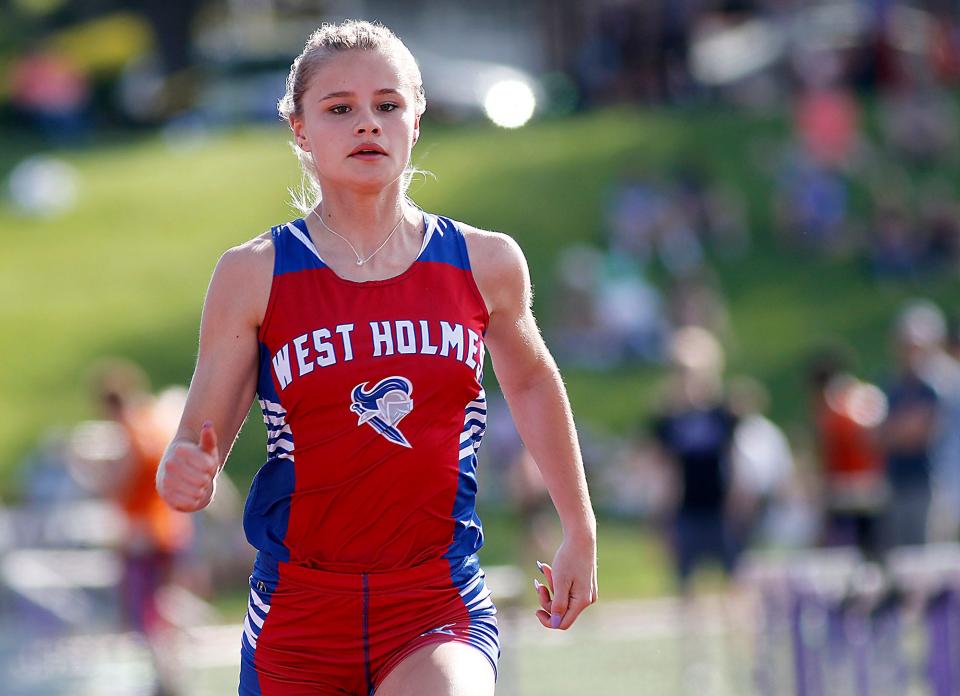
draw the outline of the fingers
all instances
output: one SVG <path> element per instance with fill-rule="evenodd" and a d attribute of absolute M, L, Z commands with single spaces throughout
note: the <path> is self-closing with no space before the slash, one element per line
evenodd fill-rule
<path fill-rule="evenodd" d="M 556 628 L 552 626 L 551 609 L 552 602 L 550 593 L 552 588 L 552 569 L 547 564 L 537 561 L 538 568 L 547 581 L 549 587 L 541 583 L 535 577 L 534 586 L 541 609 L 536 611 L 536 616 L 542 625 L 547 628 Z"/>
<path fill-rule="evenodd" d="M 562 613 L 556 608 L 557 602 L 554 600 L 554 616 L 558 613 L 562 614 L 557 628 L 561 630 L 565 630 L 573 624 L 582 612 L 585 609 L 592 604 L 590 592 L 582 592 L 578 589 L 572 588 L 566 598 L 566 605 Z"/>
<path fill-rule="evenodd" d="M 563 616 L 566 610 L 567 604 L 566 598 L 568 594 L 565 587 L 563 592 L 558 591 L 558 587 L 556 583 L 553 568 L 549 565 L 538 561 L 538 567 L 544 575 L 547 581 L 550 590 L 553 595 L 553 600 L 549 608 L 550 616 L 550 627 L 555 629 L 560 628 Z"/>
<path fill-rule="evenodd" d="M 551 624 L 551 620 L 550 613 L 541 609 L 536 612 L 536 617 L 545 628 L 552 628 Z"/>
<path fill-rule="evenodd" d="M 546 623 L 541 615 L 541 610 L 537 614 L 544 626 L 555 629 L 560 627 L 565 607 L 565 603 L 563 610 L 558 609 L 557 596 L 555 589 L 553 570 L 548 564 L 537 561 L 538 568 L 544 576 L 547 582 L 547 587 L 535 580 L 535 587 L 537 591 L 543 613 L 546 617 Z M 555 594 L 553 600 L 551 600 L 551 593 Z"/>
<path fill-rule="evenodd" d="M 547 586 L 552 593 L 554 589 L 553 578 L 553 572 L 551 566 L 547 564 L 537 561 L 537 565 L 539 570 L 543 573 L 547 582 Z"/>
<path fill-rule="evenodd" d="M 551 600 L 549 590 L 541 583 L 538 580 L 534 579 L 534 585 L 540 607 L 546 612 L 550 611 Z"/>
<path fill-rule="evenodd" d="M 171 486 L 161 494 L 163 498 L 173 509 L 182 512 L 194 512 L 203 509 L 211 501 L 213 494 L 213 483 L 197 488 L 189 488 L 181 486 Z"/>
<path fill-rule="evenodd" d="M 551 624 L 553 628 L 566 628 L 564 623 L 569 606 L 570 594 L 572 584 L 572 580 L 565 578 L 555 579 L 553 598 L 551 606 Z"/>
<path fill-rule="evenodd" d="M 216 434 L 211 422 L 207 421 L 202 426 L 198 443 L 183 441 L 176 442 L 170 447 L 157 472 L 157 489 L 163 499 L 174 509 L 185 512 L 192 512 L 203 508 L 209 503 L 215 490 L 214 482 L 220 466 L 219 451 Z"/>
<path fill-rule="evenodd" d="M 537 565 L 547 581 L 549 587 L 534 579 L 534 585 L 540 607 L 536 612 L 537 618 L 544 627 L 561 630 L 565 630 L 573 624 L 585 608 L 596 602 L 598 597 L 596 576 L 592 577 L 584 588 L 581 582 L 555 574 L 552 567 L 538 561 Z"/>

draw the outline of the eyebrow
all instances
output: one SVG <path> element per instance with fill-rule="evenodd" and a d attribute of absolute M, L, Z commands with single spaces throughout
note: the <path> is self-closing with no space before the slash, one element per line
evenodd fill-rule
<path fill-rule="evenodd" d="M 355 93 L 347 91 L 330 92 L 318 100 L 321 101 L 332 98 L 339 98 L 354 97 Z M 392 94 L 400 95 L 400 93 L 397 89 L 391 88 L 383 88 L 378 90 L 373 94 L 377 95 Z"/>

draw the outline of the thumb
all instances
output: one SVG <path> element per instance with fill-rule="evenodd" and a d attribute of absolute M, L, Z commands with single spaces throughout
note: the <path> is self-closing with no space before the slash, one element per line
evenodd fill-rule
<path fill-rule="evenodd" d="M 207 420 L 203 425 L 200 432 L 199 441 L 198 445 L 201 450 L 219 460 L 218 451 L 218 443 L 216 433 L 213 427 L 212 421 Z"/>
<path fill-rule="evenodd" d="M 571 589 L 571 581 L 566 578 L 555 578 L 555 590 L 551 606 L 551 623 L 553 628 L 559 628 L 562 619 L 568 609 L 569 597 Z"/>

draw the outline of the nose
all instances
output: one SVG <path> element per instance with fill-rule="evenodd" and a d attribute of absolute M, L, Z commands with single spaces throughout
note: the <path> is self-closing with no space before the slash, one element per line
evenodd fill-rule
<path fill-rule="evenodd" d="M 381 126 L 371 111 L 363 110 L 355 125 L 355 135 L 364 135 L 368 134 L 381 135 Z"/>

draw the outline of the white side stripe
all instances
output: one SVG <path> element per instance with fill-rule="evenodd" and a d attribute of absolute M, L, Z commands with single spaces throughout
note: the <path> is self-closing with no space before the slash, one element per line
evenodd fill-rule
<path fill-rule="evenodd" d="M 467 594 L 473 590 L 481 583 L 483 579 L 483 575 L 481 573 L 477 573 L 469 580 L 467 584 L 464 588 L 460 590 L 459 594 L 463 596 Z"/>
<path fill-rule="evenodd" d="M 244 633 L 246 637 L 252 648 L 256 649 L 257 645 L 257 638 L 252 629 L 248 616 L 244 621 L 243 627 Z"/>
<path fill-rule="evenodd" d="M 283 417 L 287 414 L 285 410 L 280 404 L 262 398 L 258 400 L 262 411 L 265 411 L 272 415 Z"/>
<path fill-rule="evenodd" d="M 248 619 L 261 630 L 265 619 L 262 619 L 254 612 L 252 608 L 248 607 Z"/>
<path fill-rule="evenodd" d="M 269 613 L 270 609 L 270 605 L 264 603 L 257 593 L 251 590 L 251 599 L 258 609 L 265 613 Z"/>
<path fill-rule="evenodd" d="M 478 596 L 466 603 L 466 607 L 469 609 L 475 608 L 485 603 L 490 601 L 491 591 L 487 588 L 482 592 Z"/>

